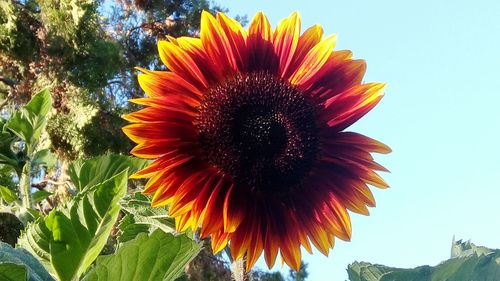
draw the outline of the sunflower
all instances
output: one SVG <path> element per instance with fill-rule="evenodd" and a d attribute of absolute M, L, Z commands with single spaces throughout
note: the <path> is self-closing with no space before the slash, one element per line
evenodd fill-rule
<path fill-rule="evenodd" d="M 366 67 L 364 60 L 352 60 L 350 51 L 333 51 L 337 36 L 323 37 L 323 30 L 318 24 L 301 33 L 300 17 L 296 12 L 279 22 L 274 32 L 264 13 L 257 13 L 246 31 L 237 21 L 221 13 L 214 16 L 207 12 L 202 12 L 200 38 L 180 37 L 158 42 L 159 56 L 169 71 L 150 71 L 142 68 L 137 80 L 148 97 L 130 100 L 146 107 L 125 117 L 130 123 L 122 130 L 137 144 L 130 153 L 140 158 L 155 159 L 149 166 L 133 175 L 132 178 L 149 178 L 143 193 L 153 195 L 152 205 L 157 207 L 169 205 L 169 214 L 175 218 L 177 231 L 199 228 L 201 238 L 211 236 L 213 252 L 217 252 L 229 245 L 233 259 L 246 258 L 249 271 L 263 251 L 267 265 L 272 268 L 279 251 L 283 261 L 296 270 L 300 267 L 302 246 L 311 253 L 311 245 L 327 256 L 336 238 L 351 240 L 351 225 L 348 210 L 366 215 L 375 202 L 368 185 L 384 188 L 389 187 L 375 171 L 387 171 L 374 161 L 370 153 L 389 153 L 390 149 L 386 145 L 360 134 L 344 131 L 374 107 L 383 97 L 384 84 L 376 83 L 361 84 Z"/>

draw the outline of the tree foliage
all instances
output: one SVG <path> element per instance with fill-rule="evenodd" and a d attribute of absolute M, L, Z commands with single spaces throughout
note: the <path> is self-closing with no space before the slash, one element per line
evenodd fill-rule
<path fill-rule="evenodd" d="M 133 97 L 139 97 L 143 95 L 138 86 L 134 68 L 138 66 L 159 69 L 163 67 L 158 60 L 156 42 L 169 36 L 198 35 L 201 10 L 217 11 L 223 9 L 205 0 L 168 0 L 132 1 L 126 0 L 108 1 L 82 0 L 5 0 L 0 5 L 0 92 L 5 99 L 1 107 L 8 103 L 15 106 L 26 102 L 32 93 L 44 88 L 49 88 L 53 96 L 55 112 L 50 119 L 48 130 L 53 149 L 61 159 L 72 160 L 82 157 L 96 156 L 106 152 L 127 153 L 131 147 L 130 142 L 119 129 L 125 124 L 120 116 L 130 110 L 127 100 Z"/>

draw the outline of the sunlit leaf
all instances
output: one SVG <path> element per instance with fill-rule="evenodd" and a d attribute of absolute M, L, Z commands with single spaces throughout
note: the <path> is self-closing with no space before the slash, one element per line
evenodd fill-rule
<path fill-rule="evenodd" d="M 40 190 L 35 192 L 32 194 L 33 201 L 35 204 L 42 201 L 51 195 L 52 195 L 52 193 L 44 190 Z"/>
<path fill-rule="evenodd" d="M 7 121 L 6 126 L 10 130 L 29 145 L 33 145 L 35 141 L 39 139 L 41 133 L 45 127 L 47 122 L 47 115 L 52 106 L 52 99 L 49 91 L 45 89 L 33 96 L 30 102 L 25 106 L 12 114 L 11 118 Z"/>
<path fill-rule="evenodd" d="M 114 255 L 99 257 L 96 262 L 96 266 L 85 276 L 84 281 L 105 280 L 116 280 L 127 281 L 142 280 L 146 281 L 169 280 L 174 280 L 181 275 L 187 263 L 195 257 L 201 249 L 201 245 L 184 235 L 175 236 L 169 233 L 165 233 L 161 230 L 157 230 L 149 236 L 144 233 L 139 234 L 136 238 L 123 244 Z"/>
<path fill-rule="evenodd" d="M 0 196 L 6 203 L 10 204 L 14 202 L 18 199 L 18 197 L 15 192 L 4 186 L 1 186 L 0 184 Z"/>
<path fill-rule="evenodd" d="M 149 161 L 128 156 L 111 154 L 107 155 L 96 157 L 86 161 L 80 160 L 73 162 L 69 167 L 68 172 L 72 181 L 77 189 L 80 190 L 93 185 L 111 177 L 129 168 L 129 175 L 143 168 Z"/>
<path fill-rule="evenodd" d="M 18 243 L 40 259 L 61 281 L 77 279 L 92 263 L 105 245 L 113 226 L 117 219 L 120 209 L 118 202 L 125 194 L 127 189 L 127 171 L 125 170 L 99 184 L 85 188 L 64 208 L 53 209 L 47 217 L 38 220 L 28 226 L 25 233 L 21 236 Z"/>

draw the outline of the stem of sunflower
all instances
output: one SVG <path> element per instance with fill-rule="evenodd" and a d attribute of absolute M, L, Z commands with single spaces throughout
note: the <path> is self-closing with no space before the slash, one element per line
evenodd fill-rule
<path fill-rule="evenodd" d="M 250 281 L 250 273 L 246 271 L 246 255 L 242 258 L 237 260 L 234 260 L 231 267 L 233 275 L 234 280 L 237 281 Z"/>

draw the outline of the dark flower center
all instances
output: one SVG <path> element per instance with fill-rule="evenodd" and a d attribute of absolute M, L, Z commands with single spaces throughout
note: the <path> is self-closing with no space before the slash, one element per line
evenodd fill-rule
<path fill-rule="evenodd" d="M 199 132 L 201 146 L 205 160 L 233 178 L 237 185 L 265 195 L 286 195 L 301 183 L 304 176 L 308 174 L 317 156 L 319 148 L 318 131 L 315 121 L 316 117 L 314 105 L 295 87 L 287 82 L 266 73 L 259 72 L 237 76 L 211 88 L 204 97 L 199 108 L 200 113 L 196 125 Z"/>

